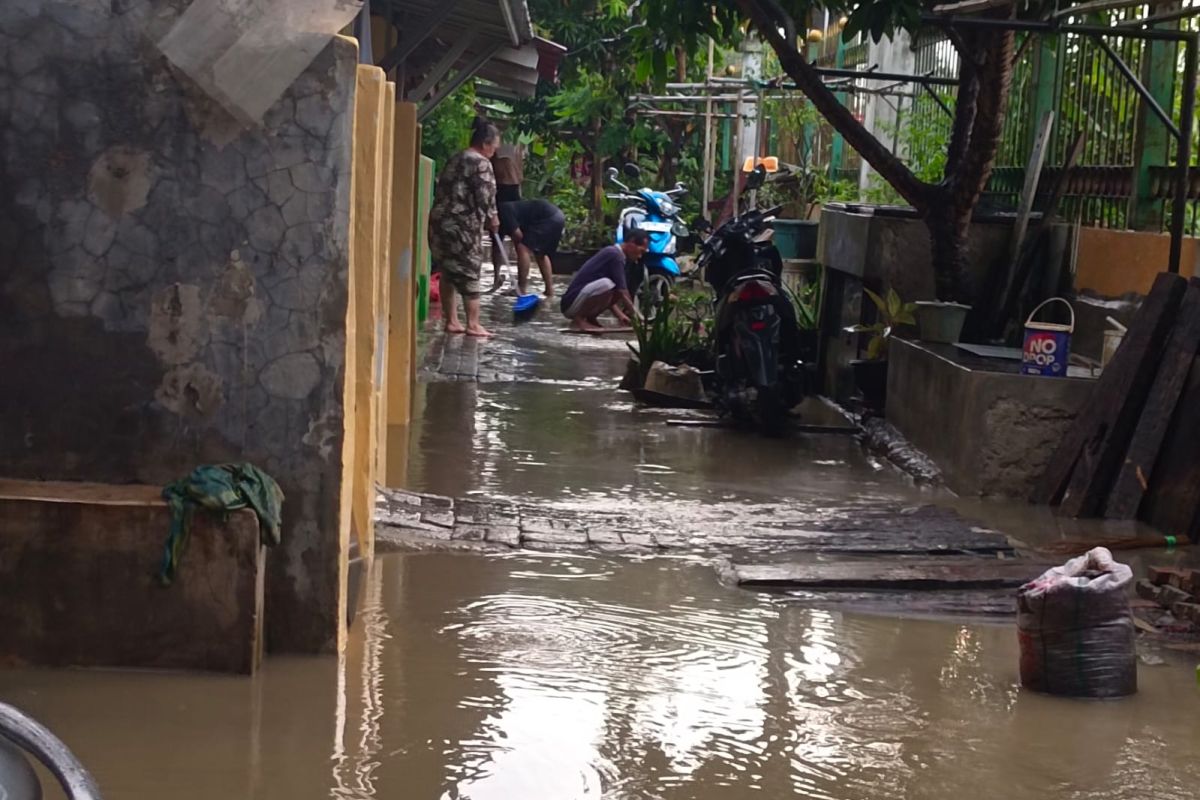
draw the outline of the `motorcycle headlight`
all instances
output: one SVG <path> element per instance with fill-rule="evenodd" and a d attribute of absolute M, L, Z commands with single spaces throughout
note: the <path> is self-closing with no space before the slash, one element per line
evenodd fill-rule
<path fill-rule="evenodd" d="M 659 201 L 660 209 L 664 215 L 669 216 L 674 215 L 678 209 L 670 200 L 664 200 Z"/>

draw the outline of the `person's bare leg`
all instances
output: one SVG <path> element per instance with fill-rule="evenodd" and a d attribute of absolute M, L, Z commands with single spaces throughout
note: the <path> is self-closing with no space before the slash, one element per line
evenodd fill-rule
<path fill-rule="evenodd" d="M 554 298 L 554 287 L 552 267 L 552 263 L 548 255 L 541 255 L 538 259 L 539 266 L 544 283 L 544 296 L 548 299 Z"/>
<path fill-rule="evenodd" d="M 492 334 L 482 326 L 480 319 L 481 315 L 481 305 L 479 295 L 468 297 L 464 295 L 464 303 L 466 307 L 467 323 L 466 332 L 468 336 L 481 337 L 490 337 Z"/>
<path fill-rule="evenodd" d="M 615 291 L 610 291 L 590 298 L 585 302 L 577 315 L 572 319 L 569 327 L 573 330 L 588 332 L 595 332 L 608 330 L 598 322 L 597 316 L 613 305 L 617 296 Z"/>
<path fill-rule="evenodd" d="M 518 243 L 516 246 L 517 258 L 518 294 L 521 296 L 528 294 L 528 282 L 531 264 L 531 251 L 523 245 Z"/>
<path fill-rule="evenodd" d="M 440 295 L 445 332 L 453 334 L 462 333 L 466 330 L 461 323 L 459 318 L 456 301 L 456 292 L 452 282 L 446 280 L 444 275 L 440 283 Z"/>

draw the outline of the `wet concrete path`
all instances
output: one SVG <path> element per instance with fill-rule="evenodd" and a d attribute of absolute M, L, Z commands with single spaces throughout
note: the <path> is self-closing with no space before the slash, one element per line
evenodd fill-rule
<path fill-rule="evenodd" d="M 574 520 L 610 515 L 642 521 L 655 542 L 689 530 L 689 546 L 606 553 L 549 542 L 549 549 L 477 553 L 409 552 L 380 556 L 364 583 L 347 651 L 338 658 L 270 658 L 257 679 L 108 672 L 21 670 L 0 673 L 0 696 L 50 723 L 96 773 L 109 798 L 121 800 L 239 798 L 495 800 L 735 800 L 743 798 L 978 800 L 1121 798 L 1191 799 L 1200 783 L 1200 732 L 1191 662 L 1143 664 L 1138 695 L 1118 702 L 1084 703 L 1040 696 L 1019 690 L 1016 633 L 1011 625 L 830 611 L 802 597 L 752 593 L 721 584 L 704 544 L 746 548 L 745 530 L 798 529 L 850 536 L 867 519 L 879 530 L 915 510 L 1036 538 L 1080 532 L 1028 507 L 959 500 L 937 489 L 921 488 L 844 436 L 798 436 L 776 442 L 733 431 L 668 427 L 665 412 L 637 408 L 613 388 L 625 358 L 624 343 L 560 336 L 558 320 L 546 315 L 476 349 L 473 378 L 430 364 L 421 387 L 406 488 L 469 503 L 502 503 Z"/>

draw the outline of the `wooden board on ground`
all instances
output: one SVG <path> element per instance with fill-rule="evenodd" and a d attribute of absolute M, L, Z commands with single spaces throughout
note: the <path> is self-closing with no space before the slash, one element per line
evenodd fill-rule
<path fill-rule="evenodd" d="M 851 435 L 859 433 L 861 429 L 853 426 L 833 426 L 797 423 L 789 425 L 787 429 L 795 432 L 815 434 Z M 670 426 L 681 427 L 714 428 L 732 429 L 737 426 L 733 423 L 725 420 L 713 419 L 667 419 L 666 424 Z"/>
<path fill-rule="evenodd" d="M 1179 310 L 1179 321 L 1172 332 L 1135 432 L 1107 502 L 1105 517 L 1119 519 L 1134 519 L 1149 487 L 1149 481 L 1152 474 L 1200 345 L 1200 278 L 1191 278 Z"/>
<path fill-rule="evenodd" d="M 964 556 L 915 560 L 874 559 L 818 562 L 755 564 L 731 564 L 732 578 L 739 586 L 782 589 L 904 591 L 976 590 L 1016 588 L 1039 576 L 1052 565 L 1020 559 L 1005 559 Z"/>
<path fill-rule="evenodd" d="M 1169 428 L 1170 434 L 1160 453 L 1141 509 L 1140 518 L 1166 534 L 1179 536 L 1188 535 L 1195 541 L 1200 535 L 1200 458 L 1196 457 L 1200 449 L 1200 414 L 1195 413 L 1200 403 L 1200 358 L 1195 358 L 1186 384 L 1176 408 Z"/>
<path fill-rule="evenodd" d="M 1032 499 L 1037 503 L 1052 504 L 1062 500 L 1064 512 L 1076 516 L 1097 515 L 1111 486 L 1142 409 L 1170 330 L 1173 326 L 1187 281 L 1178 275 L 1162 273 L 1156 279 L 1116 354 L 1099 379 L 1091 398 L 1081 411 L 1048 463 Z"/>
<path fill-rule="evenodd" d="M 760 588 L 756 591 L 769 592 L 776 597 L 776 602 L 794 603 L 809 608 L 824 608 L 837 611 L 891 616 L 944 618 L 951 617 L 989 618 L 994 619 L 1012 617 L 1017 612 L 1013 589 L 921 591 L 839 591 L 794 589 L 782 591 L 768 588 Z"/>
<path fill-rule="evenodd" d="M 562 328 L 557 331 L 560 333 L 575 335 L 603 336 L 613 334 L 628 334 L 633 332 L 632 327 L 614 327 L 608 328 L 601 331 L 587 331 L 570 328 Z"/>
<path fill-rule="evenodd" d="M 659 408 L 692 409 L 700 410 L 713 408 L 713 404 L 709 401 L 670 395 L 642 388 L 629 390 L 637 401 L 647 405 Z"/>

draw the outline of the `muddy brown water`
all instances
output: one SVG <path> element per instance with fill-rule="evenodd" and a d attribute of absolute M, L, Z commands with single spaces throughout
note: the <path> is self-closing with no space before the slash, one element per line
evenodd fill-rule
<path fill-rule="evenodd" d="M 379 559 L 347 652 L 342 659 L 270 659 L 258 679 L 84 671 L 14 671 L 2 675 L 3 696 L 50 723 L 94 771 L 109 798 L 446 798 L 498 799 L 807 797 L 814 798 L 1193 798 L 1200 782 L 1198 692 L 1193 679 L 1176 666 L 1141 667 L 1141 693 L 1117 702 L 1079 702 L 1039 696 L 1018 689 L 1015 633 L 1009 625 L 970 625 L 829 613 L 720 587 L 708 566 L 679 559 L 616 560 L 593 556 L 412 554 Z"/>
<path fill-rule="evenodd" d="M 371 567 L 345 654 L 326 658 L 271 657 L 256 679 L 109 671 L 21 670 L 0 671 L 0 696 L 48 723 L 92 769 L 109 799 L 284 798 L 479 800 L 699 800 L 788 796 L 837 800 L 1001 798 L 1195 798 L 1200 781 L 1200 691 L 1188 659 L 1141 666 L 1139 694 L 1116 702 L 1080 702 L 1040 696 L 1018 688 L 1016 634 L 1011 625 L 842 613 L 721 586 L 710 564 L 688 557 L 617 558 L 598 555 L 413 553 L 383 556 Z M 947 503 L 1007 531 L 1051 538 L 1085 530 L 1020 504 L 981 504 L 917 486 L 843 436 L 804 436 L 773 443 L 739 432 L 666 426 L 679 413 L 638 409 L 611 388 L 624 360 L 623 343 L 563 340 L 551 319 L 540 319 L 495 344 L 487 358 L 512 378 L 481 383 L 435 380 L 420 387 L 406 487 L 461 497 L 494 497 L 576 508 L 645 508 L 662 518 L 715 504 L 753 514 L 756 504 L 784 501 L 817 514 L 827 505 L 870 500 Z M 830 421 L 814 405 L 812 421 Z"/>

